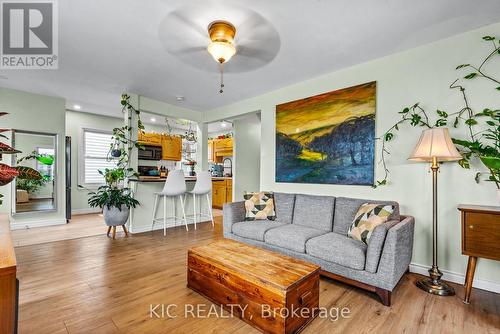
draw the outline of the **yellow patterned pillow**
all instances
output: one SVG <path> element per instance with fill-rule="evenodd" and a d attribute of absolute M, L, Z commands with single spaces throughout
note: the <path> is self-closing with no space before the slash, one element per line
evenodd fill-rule
<path fill-rule="evenodd" d="M 262 220 L 275 220 L 274 200 L 274 196 L 272 192 L 245 192 L 244 195 L 246 212 L 245 221 Z"/>
<path fill-rule="evenodd" d="M 394 210 L 394 206 L 390 205 L 364 203 L 366 204 L 361 205 L 348 231 L 348 236 L 356 240 L 358 240 L 368 244 L 371 235 L 376 227 L 386 222 Z"/>

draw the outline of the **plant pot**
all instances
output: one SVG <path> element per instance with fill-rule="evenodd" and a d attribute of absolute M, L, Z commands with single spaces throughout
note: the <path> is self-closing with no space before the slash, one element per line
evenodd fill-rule
<path fill-rule="evenodd" d="M 105 222 L 107 226 L 119 226 L 123 225 L 127 222 L 130 212 L 129 207 L 128 209 L 125 205 L 121 207 L 121 211 L 117 208 L 112 206 L 109 210 L 107 206 L 104 206 L 103 210 L 103 214 Z"/>
<path fill-rule="evenodd" d="M 500 203 L 500 189 L 497 189 L 497 201 L 499 205 Z"/>
<path fill-rule="evenodd" d="M 113 149 L 111 152 L 111 156 L 117 158 L 121 156 L 121 150 L 119 149 Z"/>

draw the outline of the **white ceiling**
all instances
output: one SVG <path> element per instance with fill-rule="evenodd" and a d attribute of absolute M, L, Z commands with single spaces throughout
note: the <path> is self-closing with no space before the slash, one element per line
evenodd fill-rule
<path fill-rule="evenodd" d="M 417 46 L 479 27 L 500 21 L 500 0 L 440 0 L 426 1 L 404 0 L 335 0 L 251 0 L 213 1 L 207 0 L 145 0 L 73 0 L 58 2 L 60 15 L 59 70 L 18 70 L 0 71 L 0 85 L 65 98 L 70 109 L 74 103 L 82 105 L 82 111 L 118 115 L 120 110 L 119 97 L 122 92 L 131 92 L 196 110 L 205 111 L 326 73 Z M 252 71 L 226 73 L 224 94 L 219 94 L 217 65 L 207 53 L 207 69 L 202 69 L 174 56 L 168 49 L 169 41 L 163 40 L 162 25 L 172 12 L 193 8 L 191 20 L 201 27 L 215 19 L 224 18 L 232 21 L 237 26 L 246 19 L 240 15 L 250 8 L 273 26 L 279 35 L 279 51 L 271 62 Z M 179 30 L 180 38 L 191 38 L 189 31 Z M 186 97 L 182 103 L 175 100 L 178 95 Z"/>

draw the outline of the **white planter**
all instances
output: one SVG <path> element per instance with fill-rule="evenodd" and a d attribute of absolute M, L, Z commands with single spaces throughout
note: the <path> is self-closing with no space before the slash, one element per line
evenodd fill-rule
<path fill-rule="evenodd" d="M 109 210 L 105 205 L 103 209 L 103 214 L 105 222 L 107 226 L 119 226 L 124 225 L 127 221 L 129 216 L 130 210 L 125 206 L 121 206 L 121 211 L 117 208 L 112 206 Z"/>

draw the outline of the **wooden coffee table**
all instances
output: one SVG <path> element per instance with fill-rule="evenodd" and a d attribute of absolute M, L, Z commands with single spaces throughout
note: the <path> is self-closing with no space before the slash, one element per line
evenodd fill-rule
<path fill-rule="evenodd" d="M 262 331 L 270 333 L 296 333 L 302 330 L 318 314 L 319 300 L 319 279 L 320 267 L 310 263 L 228 239 L 223 239 L 207 245 L 194 247 L 188 251 L 187 285 L 213 302 L 219 304 L 236 316 Z"/>

